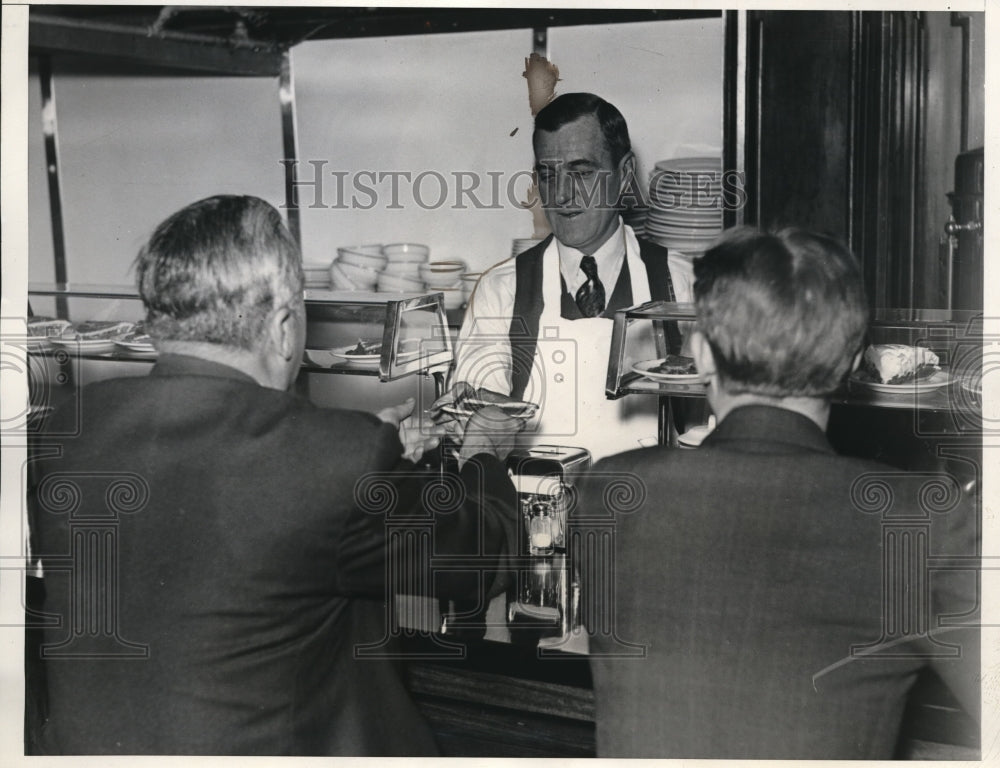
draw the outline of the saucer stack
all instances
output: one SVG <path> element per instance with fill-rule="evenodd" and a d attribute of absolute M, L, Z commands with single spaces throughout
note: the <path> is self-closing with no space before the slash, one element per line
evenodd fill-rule
<path fill-rule="evenodd" d="M 330 263 L 308 261 L 303 263 L 303 269 L 306 289 L 326 289 L 330 287 Z"/>
<path fill-rule="evenodd" d="M 700 255 L 713 243 L 723 229 L 722 163 L 719 157 L 688 157 L 665 160 L 657 163 L 650 179 L 650 205 L 645 224 L 646 236 L 664 246 L 681 251 L 688 255 Z"/>

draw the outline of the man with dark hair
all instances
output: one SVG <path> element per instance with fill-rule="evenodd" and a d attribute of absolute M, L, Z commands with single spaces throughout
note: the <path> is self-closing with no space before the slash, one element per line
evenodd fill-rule
<path fill-rule="evenodd" d="M 580 445 L 600 457 L 656 440 L 658 428 L 655 402 L 609 401 L 604 397 L 614 311 L 652 300 L 691 301 L 691 266 L 683 255 L 637 237 L 620 217 L 620 199 L 635 183 L 635 160 L 625 120 L 615 106 L 590 93 L 565 93 L 552 101 L 536 115 L 533 142 L 538 192 L 553 235 L 531 249 L 484 272 L 471 299 L 459 337 L 454 386 L 441 405 L 470 395 L 527 400 L 540 404 L 539 418 L 527 427 L 539 439 Z M 668 338 L 672 353 L 680 353 L 682 341 L 678 331 Z"/>
<path fill-rule="evenodd" d="M 858 363 L 866 334 L 867 312 L 859 267 L 846 248 L 826 237 L 792 229 L 769 235 L 747 229 L 734 231 L 695 262 L 696 327 L 691 348 L 719 424 L 697 450 L 649 449 L 625 453 L 598 463 L 581 488 L 581 504 L 570 534 L 585 575 L 596 705 L 598 755 L 608 757 L 805 759 L 883 759 L 893 757 L 909 688 L 922 668 L 932 665 L 974 715 L 978 712 L 978 660 L 975 505 L 951 475 L 909 475 L 878 463 L 836 455 L 824 435 L 830 410 L 829 398 Z M 589 539 L 613 526 L 614 557 L 583 561 Z M 955 569 L 932 574 L 914 546 L 952 560 Z M 623 482 L 635 491 L 626 500 L 619 491 Z"/>
<path fill-rule="evenodd" d="M 48 716 L 36 743 L 55 754 L 434 754 L 435 743 L 395 668 L 396 642 L 388 620 L 397 585 L 433 584 L 448 596 L 471 599 L 479 588 L 477 574 L 433 574 L 412 542 L 429 535 L 427 554 L 462 554 L 496 574 L 496 558 L 516 536 L 515 492 L 502 463 L 508 449 L 501 437 L 519 424 L 495 409 L 484 409 L 494 442 L 471 439 L 462 447 L 462 472 L 441 494 L 421 494 L 424 478 L 401 456 L 420 454 L 419 431 L 396 432 L 413 402 L 378 414 L 319 408 L 287 391 L 300 369 L 306 326 L 301 256 L 276 209 L 254 197 L 218 196 L 194 203 L 163 221 L 137 258 L 138 285 L 159 357 L 149 376 L 101 381 L 82 390 L 78 435 L 68 417 L 56 416 L 42 444 L 48 449 L 28 498 L 45 581 L 47 625 L 41 651 L 48 677 Z M 441 520 L 414 500 L 450 498 Z M 411 533 L 399 517 L 418 521 Z"/>

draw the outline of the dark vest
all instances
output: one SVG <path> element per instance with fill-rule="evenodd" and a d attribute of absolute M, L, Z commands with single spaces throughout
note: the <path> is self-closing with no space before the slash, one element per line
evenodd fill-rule
<path fill-rule="evenodd" d="M 542 293 L 543 254 L 553 239 L 551 234 L 545 240 L 516 257 L 516 285 L 514 306 L 509 333 L 512 360 L 511 381 L 511 397 L 521 399 L 528 384 L 536 350 L 540 318 L 543 304 Z M 676 300 L 669 269 L 667 249 L 647 240 L 639 239 L 640 256 L 646 269 L 652 299 L 671 302 Z M 631 280 L 626 259 L 602 317 L 612 319 L 616 311 L 632 306 Z M 583 318 L 574 299 L 567 289 L 565 282 L 562 278 L 561 317 L 572 320 Z M 670 354 L 680 354 L 681 338 L 676 322 L 667 322 L 665 328 Z"/>

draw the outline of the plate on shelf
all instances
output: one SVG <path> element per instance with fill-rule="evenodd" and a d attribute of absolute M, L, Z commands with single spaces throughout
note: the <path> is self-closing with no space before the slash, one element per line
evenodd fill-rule
<path fill-rule="evenodd" d="M 60 337 L 56 337 L 49 340 L 52 345 L 56 347 L 71 351 L 93 354 L 109 352 L 115 350 L 116 342 L 114 339 L 85 339 L 79 340 L 74 338 Z"/>
<path fill-rule="evenodd" d="M 136 356 L 155 357 L 158 353 L 151 341 L 137 339 L 147 339 L 150 337 L 135 337 L 137 338 L 115 340 L 115 345 L 124 351 Z"/>
<path fill-rule="evenodd" d="M 870 380 L 861 371 L 856 371 L 848 378 L 851 385 L 881 393 L 899 395 L 917 394 L 937 390 L 951 383 L 952 378 L 946 371 L 938 370 L 929 377 L 900 384 L 887 384 Z"/>
<path fill-rule="evenodd" d="M 656 372 L 652 370 L 664 362 L 664 358 L 647 360 L 638 362 L 632 365 L 631 370 L 643 376 L 655 381 L 672 382 L 697 382 L 700 378 L 700 374 L 696 373 L 690 374 L 672 374 Z"/>
<path fill-rule="evenodd" d="M 348 362 L 367 367 L 377 367 L 381 358 L 381 351 L 366 353 L 357 353 L 359 344 L 354 344 L 330 349 L 316 350 L 305 349 L 305 358 L 313 364 L 323 367 L 327 367 L 344 362 Z M 397 356 L 397 362 L 404 362 L 409 361 L 420 354 L 419 340 L 413 340 L 402 343 L 401 347 L 409 350 L 400 352 Z M 381 341 L 361 344 L 373 348 L 377 344 L 380 351 Z"/>
<path fill-rule="evenodd" d="M 498 407 L 509 415 L 517 417 L 530 418 L 534 416 L 538 408 L 538 404 L 522 401 L 514 401 L 498 403 L 480 400 L 469 399 L 462 402 L 469 407 L 462 407 L 451 405 L 442 406 L 440 410 L 444 413 L 451 415 L 462 417 L 472 416 L 479 409 L 490 405 Z"/>

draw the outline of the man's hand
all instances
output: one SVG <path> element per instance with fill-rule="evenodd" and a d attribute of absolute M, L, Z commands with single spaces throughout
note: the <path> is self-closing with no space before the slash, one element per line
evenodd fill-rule
<path fill-rule="evenodd" d="M 403 446 L 403 458 L 415 463 L 428 451 L 432 450 L 438 446 L 446 431 L 443 425 L 434 424 L 415 421 L 412 417 L 415 402 L 415 398 L 408 398 L 404 403 L 383 409 L 377 413 L 379 419 L 398 428 L 400 440 Z"/>
<path fill-rule="evenodd" d="M 465 409 L 472 401 L 476 404 L 468 409 L 474 411 L 482 408 L 484 403 L 494 403 L 499 404 L 520 402 L 508 396 L 485 388 L 476 388 L 465 382 L 458 382 L 453 388 L 435 401 L 429 408 L 430 415 L 435 423 L 443 427 L 456 443 L 462 441 L 471 416 L 458 416 L 445 412 L 445 408 Z M 523 422 L 518 430 L 523 429 Z"/>
<path fill-rule="evenodd" d="M 512 416 L 496 406 L 484 406 L 475 412 L 465 426 L 462 443 L 458 458 L 460 467 L 469 459 L 480 453 L 488 453 L 503 461 L 515 446 L 517 434 L 523 430 L 527 419 Z"/>

